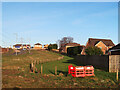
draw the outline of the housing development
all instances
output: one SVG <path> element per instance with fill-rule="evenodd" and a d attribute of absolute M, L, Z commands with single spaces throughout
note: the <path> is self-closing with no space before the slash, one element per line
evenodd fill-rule
<path fill-rule="evenodd" d="M 120 86 L 120 36 L 118 32 L 120 32 L 118 23 L 120 6 L 118 2 L 109 2 L 106 0 L 104 0 L 108 2 L 97 2 L 89 2 L 91 1 L 78 2 L 81 0 L 66 0 L 62 1 L 62 2 L 58 0 L 54 1 L 44 1 L 35 0 L 34 2 L 30 0 L 26 0 L 25 2 L 8 2 L 8 0 L 1 2 L 2 11 L 0 14 L 2 23 L 0 23 L 2 31 L 0 31 L 1 36 L 0 41 L 0 85 L 0 89 L 5 90 L 13 89 L 22 90 L 26 89 L 30 90 L 37 89 L 61 89 L 59 90 L 66 89 L 73 89 L 77 90 L 82 89 L 112 89 L 119 90 Z"/>

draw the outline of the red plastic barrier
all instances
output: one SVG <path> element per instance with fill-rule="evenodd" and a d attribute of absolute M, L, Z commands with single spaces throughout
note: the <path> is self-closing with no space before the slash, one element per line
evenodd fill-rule
<path fill-rule="evenodd" d="M 94 67 L 92 66 L 85 66 L 85 76 L 95 76 L 94 73 Z"/>
<path fill-rule="evenodd" d="M 76 76 L 77 77 L 85 77 L 84 68 L 84 66 L 77 66 L 76 68 L 75 66 Z"/>
<path fill-rule="evenodd" d="M 70 72 L 73 77 L 76 77 L 76 72 L 75 67 L 71 67 L 72 71 L 71 69 L 71 72 Z"/>
<path fill-rule="evenodd" d="M 68 74 L 71 74 L 72 69 L 73 71 L 73 66 L 71 65 L 69 65 L 68 68 Z"/>
<path fill-rule="evenodd" d="M 95 76 L 94 73 L 94 67 L 92 66 L 79 66 L 75 67 L 71 65 L 69 65 L 68 68 L 68 74 L 70 74 L 74 77 L 80 77 L 91 76 Z"/>

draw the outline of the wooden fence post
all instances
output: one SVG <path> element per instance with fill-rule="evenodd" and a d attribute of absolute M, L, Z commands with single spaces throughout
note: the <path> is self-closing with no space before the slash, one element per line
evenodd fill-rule
<path fill-rule="evenodd" d="M 41 75 L 43 72 L 42 68 L 43 69 L 42 64 L 41 63 Z"/>
<path fill-rule="evenodd" d="M 57 75 L 57 66 L 55 66 L 55 75 Z"/>
<path fill-rule="evenodd" d="M 33 67 L 34 69 L 33 64 L 33 60 L 31 64 L 31 68 L 32 70 L 31 71 L 33 72 Z"/>
<path fill-rule="evenodd" d="M 33 73 L 35 73 L 35 62 L 34 60 L 33 69 Z"/>
<path fill-rule="evenodd" d="M 30 63 L 30 70 L 29 68 L 30 72 L 29 70 L 30 74 L 32 71 L 32 63 Z"/>
<path fill-rule="evenodd" d="M 118 83 L 118 74 L 119 70 L 118 72 L 119 68 L 119 59 L 117 55 L 116 54 L 116 59 L 115 57 L 116 63 L 116 70 L 117 68 L 116 73 L 116 79 Z"/>
<path fill-rule="evenodd" d="M 118 70 L 117 68 L 116 77 L 117 82 L 118 80 Z"/>

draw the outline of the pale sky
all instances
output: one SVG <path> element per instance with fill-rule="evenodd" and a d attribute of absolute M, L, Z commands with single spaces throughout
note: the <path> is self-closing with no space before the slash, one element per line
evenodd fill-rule
<path fill-rule="evenodd" d="M 118 42 L 118 3 L 116 2 L 101 2 L 103 3 L 97 2 L 69 2 L 44 2 L 46 3 L 40 2 L 35 2 L 37 3 L 31 2 L 16 2 L 18 3 L 10 2 L 4 2 L 2 5 L 2 46 L 4 47 L 12 45 L 16 43 L 16 33 L 17 35 L 17 43 L 29 43 L 33 45 L 33 44 L 38 43 L 45 44 L 56 43 L 57 40 L 63 38 L 61 37 L 70 36 L 74 38 L 74 42 L 78 43 L 82 45 L 85 45 L 89 37 L 90 38 L 111 39 L 116 45 Z"/>

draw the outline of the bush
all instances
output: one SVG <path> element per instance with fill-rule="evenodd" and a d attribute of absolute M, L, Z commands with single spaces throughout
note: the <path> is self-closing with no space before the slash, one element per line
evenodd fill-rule
<path fill-rule="evenodd" d="M 58 48 L 57 44 L 51 44 L 48 46 L 48 50 L 57 49 Z"/>
<path fill-rule="evenodd" d="M 82 50 L 80 46 L 75 46 L 77 47 L 71 47 L 67 48 L 67 55 L 72 56 L 74 56 L 81 53 Z"/>
<path fill-rule="evenodd" d="M 95 47 L 89 47 L 85 49 L 85 53 L 88 55 L 103 55 L 103 53 L 101 49 L 97 47 L 93 46 Z"/>
<path fill-rule="evenodd" d="M 52 44 L 52 49 L 57 49 L 58 47 L 58 45 L 56 44 Z"/>

